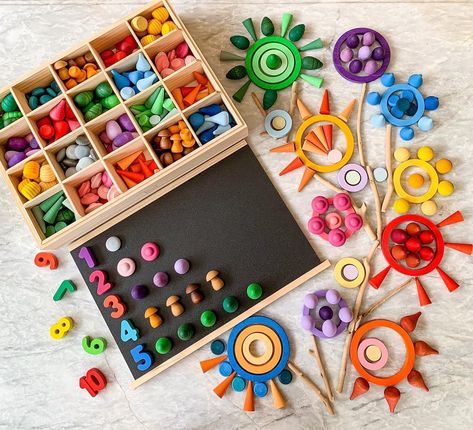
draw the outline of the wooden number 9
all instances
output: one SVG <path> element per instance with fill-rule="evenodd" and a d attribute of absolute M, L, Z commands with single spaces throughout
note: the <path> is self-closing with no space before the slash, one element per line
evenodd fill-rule
<path fill-rule="evenodd" d="M 103 306 L 106 308 L 110 308 L 115 309 L 111 312 L 110 316 L 113 318 L 121 318 L 125 313 L 127 309 L 125 303 L 124 303 L 119 295 L 110 295 L 105 298 L 103 302 Z"/>

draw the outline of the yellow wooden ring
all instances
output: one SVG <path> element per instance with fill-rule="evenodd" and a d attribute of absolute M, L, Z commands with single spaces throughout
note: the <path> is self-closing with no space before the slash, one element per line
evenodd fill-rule
<path fill-rule="evenodd" d="M 315 171 L 325 173 L 335 171 L 347 164 L 353 154 L 354 148 L 354 137 L 347 123 L 341 119 L 333 115 L 328 115 L 318 114 L 310 117 L 302 123 L 297 132 L 295 139 L 296 152 L 305 165 Z M 346 151 L 341 160 L 336 163 L 329 165 L 320 165 L 313 162 L 307 157 L 302 149 L 302 140 L 305 130 L 314 124 L 320 122 L 327 122 L 338 126 L 343 133 L 344 133 L 347 145 Z"/>
<path fill-rule="evenodd" d="M 282 344 L 276 332 L 269 327 L 258 324 L 247 326 L 244 330 L 242 330 L 235 340 L 234 345 L 234 350 L 235 358 L 240 366 L 246 371 L 256 375 L 268 373 L 277 366 L 282 356 Z M 273 347 L 273 354 L 269 361 L 261 365 L 253 365 L 247 360 L 243 353 L 243 342 L 251 333 L 261 333 L 267 335 L 271 342 Z"/>
<path fill-rule="evenodd" d="M 269 337 L 262 333 L 253 333 L 245 338 L 242 346 L 243 350 L 243 354 L 247 360 L 251 363 L 255 365 L 261 365 L 267 363 L 271 358 L 273 354 L 274 350 L 273 345 Z M 256 356 L 250 349 L 251 345 L 255 341 L 260 341 L 264 343 L 265 349 L 264 353 L 260 356 Z"/>
<path fill-rule="evenodd" d="M 411 203 L 422 203 L 432 198 L 436 193 L 438 188 L 439 180 L 438 174 L 432 165 L 425 161 L 418 159 L 410 159 L 403 162 L 395 169 L 393 177 L 394 187 L 397 194 L 400 197 Z M 413 166 L 417 167 L 425 171 L 428 175 L 430 179 L 430 185 L 428 190 L 422 195 L 418 196 L 409 194 L 408 192 L 403 189 L 401 182 L 402 173 L 408 168 Z"/>
<path fill-rule="evenodd" d="M 365 269 L 362 263 L 358 260 L 352 257 L 346 257 L 339 260 L 336 264 L 334 268 L 334 276 L 336 280 L 342 287 L 349 288 L 355 288 L 359 286 L 363 281 L 365 277 Z M 358 271 L 358 275 L 355 279 L 351 280 L 346 279 L 343 275 L 343 268 L 348 265 L 354 265 Z"/>

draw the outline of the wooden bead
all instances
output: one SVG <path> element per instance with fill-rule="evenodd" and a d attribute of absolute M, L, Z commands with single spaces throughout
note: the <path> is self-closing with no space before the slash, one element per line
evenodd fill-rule
<path fill-rule="evenodd" d="M 147 30 L 149 34 L 157 36 L 157 35 L 161 34 L 162 27 L 162 23 L 159 20 L 155 19 L 151 19 L 148 23 L 148 25 Z"/>
<path fill-rule="evenodd" d="M 131 23 L 132 28 L 137 32 L 144 32 L 147 30 L 148 26 L 148 22 L 146 18 L 142 16 L 136 16 L 136 17 L 132 19 L 130 25 Z"/>

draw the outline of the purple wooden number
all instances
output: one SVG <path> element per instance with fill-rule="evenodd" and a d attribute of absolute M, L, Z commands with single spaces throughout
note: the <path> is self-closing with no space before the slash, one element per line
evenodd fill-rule
<path fill-rule="evenodd" d="M 97 266 L 97 261 L 91 249 L 87 247 L 83 246 L 80 250 L 78 255 L 81 259 L 85 260 L 89 268 L 93 268 Z"/>

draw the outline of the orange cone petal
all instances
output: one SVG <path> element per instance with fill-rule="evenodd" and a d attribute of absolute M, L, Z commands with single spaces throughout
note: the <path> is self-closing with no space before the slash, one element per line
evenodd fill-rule
<path fill-rule="evenodd" d="M 327 88 L 326 90 L 325 88 L 324 92 L 320 108 L 319 110 L 320 114 L 330 114 L 329 95 Z"/>
<path fill-rule="evenodd" d="M 325 153 L 327 153 L 327 151 L 325 147 L 321 141 L 319 139 L 313 130 L 311 132 L 307 134 L 306 139 L 306 140 L 310 142 L 315 146 Z"/>
<path fill-rule="evenodd" d="M 439 267 L 436 268 L 436 269 L 446 286 L 449 291 L 452 292 L 457 289 L 460 285 Z"/>
<path fill-rule="evenodd" d="M 449 225 L 457 223 L 464 221 L 464 217 L 460 211 L 457 211 L 451 215 L 443 220 L 439 223 L 436 226 L 440 228 Z"/>
<path fill-rule="evenodd" d="M 312 116 L 312 114 L 309 110 L 304 104 L 299 97 L 298 99 L 297 97 L 297 106 L 300 113 L 302 119 L 305 120 L 310 117 Z"/>
<path fill-rule="evenodd" d="M 469 255 L 472 255 L 473 251 L 473 246 L 472 244 L 460 243 L 445 243 L 445 246 Z"/>
<path fill-rule="evenodd" d="M 395 387 L 391 386 L 392 387 L 387 387 L 384 391 L 384 396 L 389 406 L 390 412 L 394 413 L 396 406 L 399 401 L 401 394 L 399 390 Z"/>
<path fill-rule="evenodd" d="M 424 341 L 419 340 L 419 341 L 414 342 L 415 353 L 417 356 L 438 355 L 439 353 L 438 351 L 433 348 L 428 344 Z"/>
<path fill-rule="evenodd" d="M 324 132 L 322 126 L 318 126 L 314 127 L 314 132 L 317 137 L 322 144 L 326 151 L 328 152 L 328 147 Z"/>
<path fill-rule="evenodd" d="M 356 100 L 357 99 L 354 99 L 349 102 L 349 103 L 345 108 L 338 116 L 343 120 L 346 122 L 348 122 L 348 120 L 353 110 Z"/>
<path fill-rule="evenodd" d="M 308 140 L 306 140 L 303 145 L 302 148 L 303 150 L 315 153 L 319 155 L 321 155 L 325 156 L 326 154 L 326 152 L 322 150 Z"/>
<path fill-rule="evenodd" d="M 413 386 L 421 389 L 428 392 L 430 390 L 429 389 L 426 385 L 420 372 L 414 369 L 413 368 L 407 377 L 408 383 Z"/>
<path fill-rule="evenodd" d="M 420 306 L 425 306 L 431 304 L 431 301 L 421 282 L 419 278 L 415 278 L 415 279 L 417 290 L 419 301 Z"/>
<path fill-rule="evenodd" d="M 389 272 L 391 270 L 391 266 L 387 266 L 387 267 L 373 277 L 369 280 L 369 283 L 373 288 L 378 289 L 381 285 Z"/>
<path fill-rule="evenodd" d="M 282 170 L 279 174 L 279 176 L 281 176 L 292 171 L 297 169 L 303 166 L 304 165 L 302 161 L 298 158 L 300 157 L 296 157 L 293 161 Z"/>
<path fill-rule="evenodd" d="M 215 387 L 213 391 L 221 398 L 222 398 L 232 381 L 236 375 L 236 372 L 232 372 L 228 377 L 223 380 L 220 384 Z"/>
<path fill-rule="evenodd" d="M 299 193 L 307 184 L 314 175 L 315 173 L 315 171 L 307 167 L 305 167 L 304 172 L 299 185 L 298 189 Z"/>
<path fill-rule="evenodd" d="M 273 404 L 274 408 L 279 409 L 284 408 L 286 404 L 284 399 L 276 383 L 272 380 L 269 381 L 269 382 L 273 399 Z"/>
<path fill-rule="evenodd" d="M 421 312 L 417 312 L 417 313 L 410 315 L 402 317 L 400 321 L 400 325 L 409 333 L 413 332 L 415 330 L 418 320 L 422 313 Z"/>
<path fill-rule="evenodd" d="M 253 385 L 252 381 L 248 381 L 246 393 L 243 410 L 247 412 L 251 412 L 254 411 L 254 400 Z"/>
<path fill-rule="evenodd" d="M 201 368 L 204 373 L 213 368 L 225 360 L 226 360 L 227 356 L 225 355 L 221 355 L 223 356 L 220 356 L 205 360 L 201 361 L 200 364 Z"/>
<path fill-rule="evenodd" d="M 352 394 L 351 392 L 350 400 L 353 400 L 361 395 L 362 395 L 368 391 L 370 387 L 369 383 L 365 378 L 359 377 L 355 380 L 353 387 Z"/>
<path fill-rule="evenodd" d="M 333 125 L 331 124 L 327 124 L 322 126 L 324 134 L 326 138 L 328 150 L 332 150 L 333 146 L 332 142 L 333 130 Z"/>
<path fill-rule="evenodd" d="M 295 146 L 294 142 L 290 142 L 288 143 L 287 143 L 271 149 L 270 152 L 295 152 Z"/>

